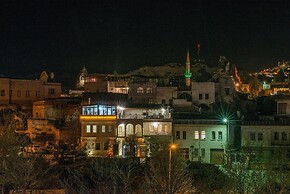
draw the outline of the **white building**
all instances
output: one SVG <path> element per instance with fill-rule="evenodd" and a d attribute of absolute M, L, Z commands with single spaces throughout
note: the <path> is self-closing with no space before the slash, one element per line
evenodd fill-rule
<path fill-rule="evenodd" d="M 216 120 L 175 120 L 173 124 L 174 139 L 174 143 L 177 144 L 178 148 L 185 159 L 188 159 L 194 161 L 200 161 L 206 163 L 222 164 L 223 160 L 224 153 L 227 146 L 227 125 L 223 124 Z"/>
<path fill-rule="evenodd" d="M 193 82 L 191 83 L 192 99 L 192 103 L 196 105 L 205 104 L 209 106 L 211 104 L 215 102 L 215 90 L 216 84 L 213 82 Z"/>

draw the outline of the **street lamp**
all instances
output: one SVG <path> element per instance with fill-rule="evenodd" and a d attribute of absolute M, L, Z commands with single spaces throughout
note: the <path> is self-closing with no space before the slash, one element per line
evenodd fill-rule
<path fill-rule="evenodd" d="M 224 118 L 223 121 L 226 125 L 226 137 L 227 145 L 229 145 L 229 127 L 230 121 L 226 118 Z"/>
<path fill-rule="evenodd" d="M 170 194 L 171 192 L 171 167 L 172 153 L 172 149 L 175 149 L 176 147 L 176 145 L 175 144 L 171 144 L 170 146 L 169 153 L 169 163 L 168 178 L 169 192 Z"/>

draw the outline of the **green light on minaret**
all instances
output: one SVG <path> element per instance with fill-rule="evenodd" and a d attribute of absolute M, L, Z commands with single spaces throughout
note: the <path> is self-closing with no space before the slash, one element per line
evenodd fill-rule
<path fill-rule="evenodd" d="M 191 72 L 190 74 L 190 70 L 186 70 L 186 73 L 184 74 L 185 78 L 191 78 L 192 74 Z"/>

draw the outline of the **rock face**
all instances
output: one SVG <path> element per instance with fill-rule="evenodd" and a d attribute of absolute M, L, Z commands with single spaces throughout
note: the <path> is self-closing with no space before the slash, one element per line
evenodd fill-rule
<path fill-rule="evenodd" d="M 151 67 L 153 66 L 145 66 L 135 70 L 134 70 L 128 73 L 130 74 L 133 75 L 154 76 L 180 76 L 184 74 L 185 70 L 185 66 L 181 64 L 175 63 L 170 63 L 168 64 L 164 64 L 166 65 Z"/>
<path fill-rule="evenodd" d="M 167 77 L 184 76 L 185 70 L 185 65 L 184 65 L 177 63 L 171 63 L 167 64 L 164 64 L 166 65 L 151 67 L 153 66 L 145 66 L 130 72 L 128 73 L 132 75 L 152 76 L 163 77 Z M 212 75 L 216 68 L 211 68 L 209 67 L 205 64 L 199 63 L 195 63 L 197 64 L 191 65 L 191 72 L 193 76 L 193 79 L 197 78 L 199 76 L 203 73 L 205 72 L 211 75 Z"/>

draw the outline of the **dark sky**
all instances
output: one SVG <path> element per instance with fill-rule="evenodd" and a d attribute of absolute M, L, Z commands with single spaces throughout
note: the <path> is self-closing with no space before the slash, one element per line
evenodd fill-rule
<path fill-rule="evenodd" d="M 89 72 L 110 73 L 115 70 L 121 74 L 145 65 L 156 66 L 170 62 L 185 63 L 185 56 L 187 48 L 191 53 L 191 57 L 195 55 L 197 42 L 201 42 L 201 52 L 207 62 L 212 66 L 216 66 L 219 56 L 225 56 L 240 69 L 252 71 L 275 66 L 279 60 L 290 60 L 290 9 L 288 1 L 275 0 L 271 1 L 264 0 L 258 1 L 220 1 L 216 0 L 184 1 L 180 0 L 172 1 L 125 1 L 102 0 L 88 1 L 83 0 L 75 1 L 70 0 L 64 1 L 60 0 L 48 1 L 44 0 L 34 1 L 11 1 L 1 2 L 0 9 L 0 75 L 13 76 L 21 76 L 35 74 L 39 75 L 42 70 L 54 71 L 57 77 L 61 76 L 66 79 L 74 79 L 83 66 L 86 66 Z"/>

